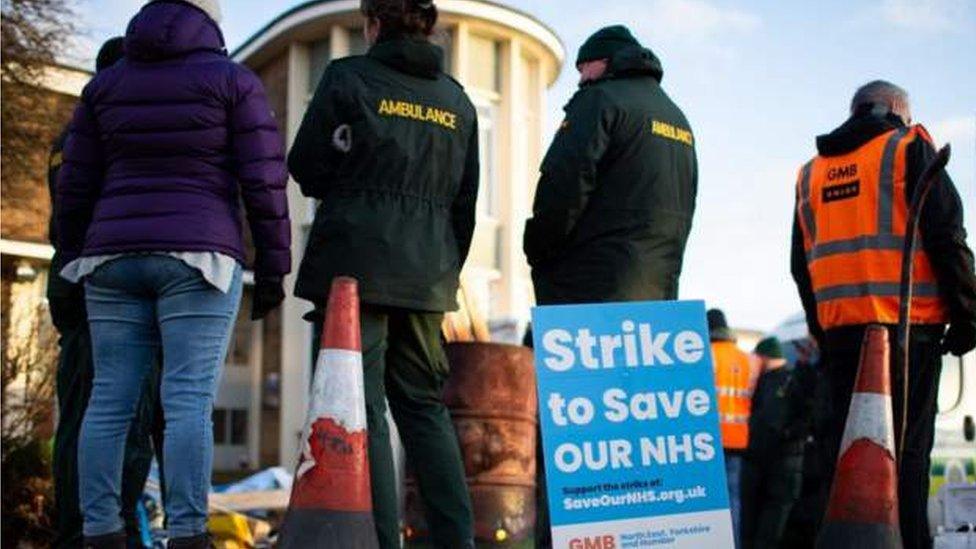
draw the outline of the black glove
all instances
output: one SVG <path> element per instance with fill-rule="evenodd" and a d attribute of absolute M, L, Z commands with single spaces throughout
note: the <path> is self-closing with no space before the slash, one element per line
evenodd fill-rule
<path fill-rule="evenodd" d="M 263 318 L 271 311 L 279 306 L 285 297 L 283 285 L 281 278 L 258 278 L 256 281 L 253 296 L 251 320 L 259 320 Z"/>
<path fill-rule="evenodd" d="M 954 322 L 950 327 L 945 336 L 942 343 L 942 350 L 944 354 L 950 354 L 961 357 L 976 348 L 976 323 L 970 321 Z"/>

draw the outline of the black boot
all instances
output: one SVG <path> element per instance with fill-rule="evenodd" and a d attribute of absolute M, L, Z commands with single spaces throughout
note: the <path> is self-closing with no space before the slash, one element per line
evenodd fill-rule
<path fill-rule="evenodd" d="M 83 545 L 84 549 L 126 549 L 127 536 L 123 530 L 115 533 L 91 537 L 85 537 Z"/>
<path fill-rule="evenodd" d="M 212 549 L 211 536 L 207 533 L 194 536 L 168 539 L 167 549 Z"/>

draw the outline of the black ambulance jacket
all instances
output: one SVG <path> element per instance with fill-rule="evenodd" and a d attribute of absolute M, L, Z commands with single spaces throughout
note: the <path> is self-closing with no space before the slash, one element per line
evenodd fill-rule
<path fill-rule="evenodd" d="M 565 108 L 566 116 L 544 160 L 531 218 L 526 225 L 524 249 L 531 266 L 537 301 L 541 304 L 595 302 L 677 298 L 684 251 L 691 227 L 697 192 L 697 166 L 694 137 L 686 117 L 660 86 L 662 71 L 660 63 L 651 51 L 636 46 L 619 51 L 610 61 L 606 77 L 583 85 Z"/>
<path fill-rule="evenodd" d="M 289 168 L 305 196 L 320 199 L 297 280 L 295 294 L 320 306 L 326 301 L 331 279 L 342 274 L 358 278 L 364 303 L 429 311 L 455 310 L 459 275 L 472 240 L 479 173 L 476 111 L 460 85 L 442 72 L 442 50 L 426 41 L 405 39 L 378 43 L 367 54 L 333 61 L 327 68 L 302 123 L 289 156 Z"/>

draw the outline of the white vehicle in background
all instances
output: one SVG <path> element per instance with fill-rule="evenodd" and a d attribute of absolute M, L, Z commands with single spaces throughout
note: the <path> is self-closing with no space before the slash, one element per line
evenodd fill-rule
<path fill-rule="evenodd" d="M 963 547 L 976 547 L 976 532 L 973 528 L 976 523 L 976 353 L 971 353 L 963 357 L 944 356 L 938 398 L 939 413 L 936 421 L 935 442 L 931 457 L 929 516 L 936 549 Z"/>
<path fill-rule="evenodd" d="M 963 357 L 947 356 L 943 358 L 938 398 L 938 412 L 935 428 L 935 440 L 931 458 L 929 513 L 934 536 L 951 531 L 944 528 L 948 515 L 955 515 L 955 521 L 959 523 L 960 514 L 971 525 L 976 524 L 976 353 L 971 353 Z M 806 348 L 805 342 L 810 338 L 803 313 L 791 317 L 772 333 L 781 340 L 791 364 L 795 363 L 799 349 Z M 944 486 L 960 486 L 955 495 L 955 510 L 947 510 L 942 502 L 954 494 L 948 493 L 940 495 L 940 489 Z M 958 508 L 965 503 L 966 509 Z M 964 488 L 960 485 L 971 485 Z"/>

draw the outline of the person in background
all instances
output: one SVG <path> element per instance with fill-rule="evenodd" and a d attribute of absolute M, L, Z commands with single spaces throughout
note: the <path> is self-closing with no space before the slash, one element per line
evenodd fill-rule
<path fill-rule="evenodd" d="M 434 546 L 441 548 L 474 548 L 472 508 L 457 438 L 441 393 L 450 371 L 439 335 L 445 311 L 455 310 L 460 271 L 467 258 L 474 229 L 479 177 L 477 114 L 462 87 L 444 72 L 443 50 L 429 41 L 439 14 L 431 0 L 364 0 L 360 6 L 366 21 L 364 32 L 370 47 L 366 55 L 335 60 L 328 65 L 299 130 L 289 157 L 289 168 L 305 196 L 320 200 L 297 280 L 295 295 L 311 302 L 317 310 L 312 316 L 319 333 L 330 281 L 340 274 L 355 277 L 360 285 L 364 375 L 373 511 L 381 548 L 400 547 L 397 490 L 389 430 L 385 416 L 387 400 L 403 442 L 408 463 L 416 475 Z"/>
<path fill-rule="evenodd" d="M 579 89 L 565 107 L 565 117 L 543 161 L 531 218 L 525 223 L 524 248 L 531 272 L 538 305 L 677 299 L 684 252 L 696 204 L 698 171 L 694 138 L 688 120 L 662 87 L 663 69 L 660 60 L 623 26 L 610 26 L 595 32 L 580 48 L 575 64 L 580 74 Z M 540 452 L 538 463 L 537 547 L 550 546 L 543 465 Z"/>
<path fill-rule="evenodd" d="M 82 422 L 92 388 L 93 364 L 83 285 L 69 282 L 57 274 L 65 266 L 64 257 L 57 245 L 57 228 L 54 217 L 56 185 L 62 163 L 64 143 L 67 135 L 67 128 L 51 147 L 47 182 L 52 203 L 48 237 L 55 249 L 48 280 L 47 295 L 52 320 L 60 335 L 57 377 L 58 422 L 53 455 L 53 473 L 55 489 L 56 527 L 55 549 L 77 548 L 82 545 L 82 520 L 78 490 L 78 443 Z M 139 525 L 135 513 L 149 473 L 154 453 L 161 458 L 161 435 L 162 413 L 158 406 L 158 387 L 159 361 L 154 359 L 151 371 L 147 378 L 139 404 L 127 438 L 122 476 L 121 507 L 130 546 L 136 544 L 140 537 Z M 105 42 L 99 50 L 96 60 L 96 72 L 101 72 L 124 57 L 124 38 L 116 37 Z"/>
<path fill-rule="evenodd" d="M 759 358 L 761 373 L 752 397 L 748 447 L 744 457 L 741 475 L 741 545 L 743 549 L 780 548 L 790 512 L 799 497 L 802 486 L 804 447 L 810 431 L 812 397 L 800 383 L 794 370 L 788 369 L 783 349 L 777 338 L 767 338 L 759 343 L 753 353 Z"/>
<path fill-rule="evenodd" d="M 828 468 L 824 462 L 823 442 L 828 412 L 831 408 L 824 373 L 825 365 L 816 342 L 812 337 L 808 337 L 783 344 L 784 351 L 792 364 L 793 384 L 806 401 L 809 432 L 804 447 L 803 464 L 803 478 L 800 496 L 794 505 L 781 541 L 781 546 L 798 549 L 813 548 L 826 509 L 831 480 L 824 475 Z"/>
<path fill-rule="evenodd" d="M 759 370 L 747 353 L 741 350 L 723 312 L 717 308 L 706 312 L 712 350 L 721 434 L 726 468 L 731 513 L 736 542 L 739 547 L 741 524 L 740 480 L 743 458 L 749 442 L 749 424 L 752 401 L 752 392 Z"/>
<path fill-rule="evenodd" d="M 792 271 L 806 314 L 808 326 L 824 351 L 831 406 L 825 450 L 832 478 L 859 365 L 861 347 L 867 325 L 878 324 L 888 326 L 893 346 L 899 313 L 902 252 L 910 203 L 924 168 L 936 154 L 931 137 L 922 125 L 913 124 L 908 93 L 890 82 L 875 81 L 862 86 L 852 98 L 849 119 L 831 133 L 817 138 L 818 155 L 799 169 L 792 250 Z M 943 171 L 920 215 L 921 244 L 914 260 L 915 283 L 912 307 L 907 407 L 903 397 L 905 384 L 900 368 L 892 368 L 892 399 L 896 432 L 907 423 L 906 447 L 900 448 L 899 497 L 901 532 L 906 549 L 931 547 L 927 510 L 931 454 L 943 353 L 962 356 L 976 347 L 976 278 L 973 254 L 966 242 L 962 200 L 948 175 Z"/>
<path fill-rule="evenodd" d="M 164 469 L 166 481 L 165 505 L 170 548 L 209 548 L 206 526 L 213 450 L 212 411 L 217 384 L 241 298 L 244 251 L 240 206 L 243 200 L 256 248 L 253 318 L 261 318 L 283 300 L 282 277 L 290 271 L 290 227 L 285 189 L 287 179 L 283 144 L 258 76 L 228 59 L 218 22 L 221 14 L 216 0 L 156 0 L 145 5 L 129 24 L 125 39 L 125 58 L 96 75 L 83 92 L 68 132 L 57 188 L 57 242 L 66 264 L 61 275 L 73 282 L 84 280 L 94 359 L 94 379 L 90 403 L 84 419 L 78 456 L 86 548 L 124 548 L 125 538 L 119 500 L 125 440 L 154 358 L 162 353 L 161 401 L 165 416 Z"/>

